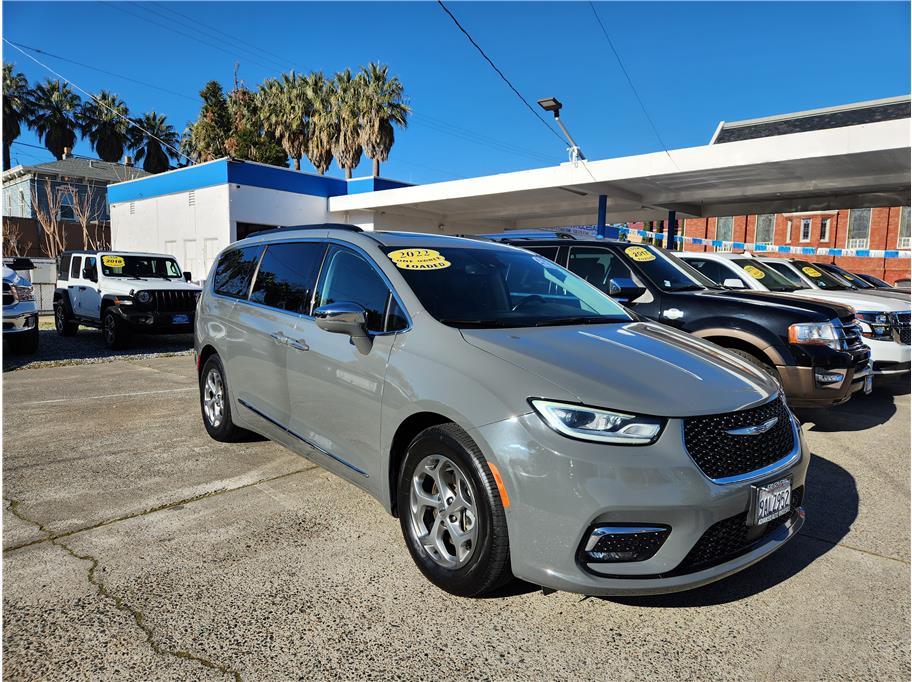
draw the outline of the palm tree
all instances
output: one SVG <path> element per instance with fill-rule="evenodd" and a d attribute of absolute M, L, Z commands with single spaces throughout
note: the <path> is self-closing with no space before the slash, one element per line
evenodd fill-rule
<path fill-rule="evenodd" d="M 192 145 L 195 152 L 194 156 L 197 162 L 204 162 L 227 156 L 226 142 L 231 133 L 231 118 L 228 102 L 222 86 L 215 80 L 208 82 L 200 93 L 203 103 L 198 117 L 191 130 L 192 138 Z"/>
<path fill-rule="evenodd" d="M 349 68 L 336 74 L 333 80 L 333 107 L 337 127 L 332 150 L 340 168 L 344 169 L 346 178 L 351 179 L 353 169 L 359 165 L 363 149 L 360 130 L 362 113 L 364 109 L 364 77 L 360 74 L 354 76 Z"/>
<path fill-rule="evenodd" d="M 65 148 L 72 148 L 75 144 L 77 131 L 80 127 L 76 119 L 81 103 L 80 97 L 65 83 L 57 80 L 48 79 L 36 87 L 33 94 L 33 109 L 30 125 L 43 141 L 46 148 L 58 159 L 62 159 Z"/>
<path fill-rule="evenodd" d="M 261 114 L 263 127 L 266 133 L 274 137 L 293 161 L 295 170 L 300 170 L 300 159 L 304 155 L 307 145 L 307 120 L 310 113 L 305 88 L 305 82 L 302 76 L 292 71 L 287 74 L 283 73 L 280 79 L 269 79 L 262 84 L 257 94 L 257 105 Z"/>
<path fill-rule="evenodd" d="M 89 140 L 99 157 L 104 161 L 115 162 L 120 161 L 129 142 L 130 134 L 129 112 L 127 106 L 116 94 L 102 90 L 91 100 L 86 100 L 77 116 L 84 137 Z"/>
<path fill-rule="evenodd" d="M 373 176 L 380 176 L 380 162 L 388 159 L 389 152 L 395 141 L 393 123 L 403 128 L 407 127 L 407 118 L 412 109 L 403 101 L 404 88 L 397 76 L 389 77 L 387 65 L 371 63 L 366 67 L 362 67 L 360 74 L 364 80 L 364 107 L 361 120 L 361 141 L 366 155 L 373 160 Z"/>
<path fill-rule="evenodd" d="M 166 120 L 165 116 L 152 111 L 133 121 L 144 130 L 135 127 L 131 146 L 135 151 L 136 163 L 143 161 L 143 169 L 151 173 L 160 173 L 170 169 L 170 160 L 178 157 L 177 149 L 180 144 L 180 139 L 176 131 Z"/>
<path fill-rule="evenodd" d="M 13 73 L 14 64 L 3 64 L 3 142 L 4 146 L 3 169 L 8 169 L 11 164 L 10 152 L 12 142 L 20 135 L 22 124 L 27 125 L 31 114 L 31 100 L 29 84 L 25 76 L 20 72 Z"/>
<path fill-rule="evenodd" d="M 324 175 L 328 169 L 333 159 L 333 152 L 332 148 L 337 129 L 335 115 L 333 110 L 332 83 L 326 79 L 322 72 L 312 72 L 305 78 L 304 91 L 309 102 L 310 114 L 307 124 L 307 142 L 305 151 L 306 155 L 320 175 Z"/>

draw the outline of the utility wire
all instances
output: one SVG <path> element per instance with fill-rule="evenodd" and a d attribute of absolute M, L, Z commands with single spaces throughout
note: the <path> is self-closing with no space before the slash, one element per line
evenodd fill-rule
<path fill-rule="evenodd" d="M 138 129 L 167 148 L 171 150 L 181 157 L 192 163 L 192 160 L 178 149 L 172 146 L 156 136 L 132 119 L 124 115 L 102 102 L 92 94 L 39 60 L 4 37 L 3 41 L 27 57 L 90 98 L 100 106 L 106 109 L 115 115 L 121 118 L 130 125 Z"/>
<path fill-rule="evenodd" d="M 521 101 L 530 112 L 548 128 L 548 130 L 560 140 L 562 144 L 566 144 L 565 139 L 537 112 L 484 51 L 441 0 L 437 0 L 438 4 L 488 63 Z"/>
<path fill-rule="evenodd" d="M 660 144 L 677 169 L 677 166 L 652 119 L 649 114 L 643 101 L 640 96 L 613 43 L 592 1 L 588 3 L 600 27 L 602 32 L 624 75 L 647 120 Z"/>
<path fill-rule="evenodd" d="M 14 45 L 28 50 L 32 52 L 40 54 L 85 68 L 151 88 L 182 98 L 197 102 L 198 98 L 189 96 L 185 94 L 171 90 L 143 81 L 109 71 L 48 52 L 44 50 L 13 41 L 9 41 Z"/>

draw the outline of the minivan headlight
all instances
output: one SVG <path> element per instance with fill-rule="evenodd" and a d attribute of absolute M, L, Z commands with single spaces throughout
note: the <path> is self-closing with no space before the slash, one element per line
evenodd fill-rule
<path fill-rule="evenodd" d="M 886 313 L 880 312 L 856 312 L 856 318 L 859 322 L 864 337 L 878 339 L 890 336 L 891 332 L 890 321 Z"/>
<path fill-rule="evenodd" d="M 530 403 L 540 417 L 554 430 L 563 435 L 573 438 L 590 441 L 630 445 L 643 445 L 655 442 L 658 438 L 666 420 L 654 417 L 632 415 L 593 407 L 563 403 L 540 399 L 531 399 Z"/>
<path fill-rule="evenodd" d="M 799 345 L 822 345 L 827 346 L 836 350 L 840 349 L 841 340 L 834 325 L 830 322 L 815 322 L 811 323 L 800 323 L 792 324 L 788 330 L 788 335 L 789 343 Z"/>

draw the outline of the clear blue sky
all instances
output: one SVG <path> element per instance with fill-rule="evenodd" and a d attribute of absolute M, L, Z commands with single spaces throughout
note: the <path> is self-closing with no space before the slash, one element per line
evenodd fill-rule
<path fill-rule="evenodd" d="M 199 113 L 198 92 L 209 78 L 231 88 L 235 61 L 240 61 L 239 77 L 251 87 L 285 69 L 334 71 L 379 59 L 402 79 L 415 114 L 407 130 L 400 132 L 383 176 L 417 183 L 545 166 L 566 160 L 565 147 L 529 112 L 484 61 L 436 3 L 249 3 L 235 2 L 161 3 L 3 2 L 3 37 L 183 94 L 170 94 L 42 55 L 37 57 L 86 90 L 111 89 L 123 98 L 134 115 L 154 109 L 165 114 L 178 131 Z M 735 120 L 910 93 L 910 3 L 741 3 L 598 3 L 596 7 L 668 148 L 707 144 L 719 120 Z M 449 7 L 529 102 L 551 95 L 564 101 L 564 120 L 590 160 L 659 150 L 661 146 L 634 97 L 587 3 L 451 3 Z M 5 44 L 3 61 L 11 61 L 34 82 L 50 74 Z M 12 160 L 27 164 L 51 158 L 47 152 L 14 144 Z M 79 141 L 75 152 L 92 156 L 88 143 Z M 370 174 L 369 161 L 363 160 L 355 176 Z M 18 140 L 39 144 L 30 131 Z M 334 162 L 330 174 L 342 175 Z"/>

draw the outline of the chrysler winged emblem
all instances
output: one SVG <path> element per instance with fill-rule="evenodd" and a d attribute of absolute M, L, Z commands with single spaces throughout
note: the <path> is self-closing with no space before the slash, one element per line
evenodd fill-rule
<path fill-rule="evenodd" d="M 763 434 L 770 430 L 778 421 L 779 417 L 777 416 L 763 422 L 750 426 L 738 428 L 736 429 L 726 430 L 725 433 L 735 436 L 751 436 Z"/>

